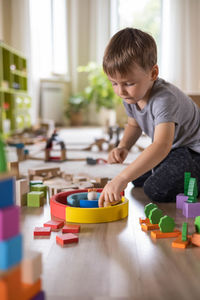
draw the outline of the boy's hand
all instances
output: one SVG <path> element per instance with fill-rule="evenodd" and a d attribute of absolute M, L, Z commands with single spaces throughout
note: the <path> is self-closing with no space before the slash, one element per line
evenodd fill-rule
<path fill-rule="evenodd" d="M 103 207 L 105 201 L 105 206 L 109 206 L 109 204 L 116 204 L 116 202 L 120 202 L 121 201 L 121 197 L 120 193 L 125 189 L 128 183 L 124 178 L 119 175 L 118 175 L 109 182 L 104 188 L 100 196 L 98 204 L 99 204 L 99 207 Z"/>
<path fill-rule="evenodd" d="M 119 147 L 115 148 L 109 153 L 108 159 L 108 163 L 112 164 L 117 163 L 123 163 L 123 162 L 126 158 L 128 154 L 128 149 L 124 147 L 118 148 Z"/>

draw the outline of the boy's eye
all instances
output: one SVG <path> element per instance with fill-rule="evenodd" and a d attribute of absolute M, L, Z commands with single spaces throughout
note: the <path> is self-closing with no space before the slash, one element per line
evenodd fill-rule
<path fill-rule="evenodd" d="M 116 86 L 117 84 L 118 83 L 112 82 L 112 86 Z"/>
<path fill-rule="evenodd" d="M 129 86 L 133 86 L 135 84 L 133 83 L 127 83 L 124 85 Z"/>

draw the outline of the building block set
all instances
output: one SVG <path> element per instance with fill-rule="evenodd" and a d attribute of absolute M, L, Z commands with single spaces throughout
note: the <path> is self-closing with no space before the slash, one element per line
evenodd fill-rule
<path fill-rule="evenodd" d="M 41 254 L 36 252 L 28 260 L 28 264 L 26 258 L 23 259 L 24 255 L 23 250 L 23 239 L 21 234 L 19 221 L 20 211 L 19 207 L 15 205 L 15 179 L 6 169 L 6 162 L 5 153 L 0 156 L 0 188 L 1 192 L 0 211 L 0 300 L 23 300 L 40 299 L 45 299 L 45 295 L 41 290 Z M 1 142 L 0 147 L 0 152 L 3 154 L 4 150 Z"/>

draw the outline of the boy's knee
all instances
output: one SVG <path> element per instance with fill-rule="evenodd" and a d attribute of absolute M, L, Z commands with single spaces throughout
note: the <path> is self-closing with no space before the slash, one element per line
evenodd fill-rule
<path fill-rule="evenodd" d="M 144 192 L 152 201 L 159 202 L 174 202 L 176 197 L 176 196 L 175 192 L 174 195 L 169 193 L 169 191 L 164 191 L 160 190 L 158 186 L 154 184 L 153 183 L 151 180 L 147 180 L 144 184 L 143 188 Z"/>

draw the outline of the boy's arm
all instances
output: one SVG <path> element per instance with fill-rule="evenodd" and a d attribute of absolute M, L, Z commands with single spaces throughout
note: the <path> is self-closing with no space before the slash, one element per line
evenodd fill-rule
<path fill-rule="evenodd" d="M 119 201 L 120 199 L 120 192 L 122 192 L 130 181 L 134 180 L 145 173 L 153 168 L 157 165 L 167 156 L 171 149 L 173 143 L 175 130 L 175 124 L 171 122 L 167 123 L 162 123 L 156 126 L 154 134 L 154 139 L 153 143 L 149 146 L 138 156 L 136 160 L 127 167 L 118 175 L 106 185 L 99 199 L 99 206 L 103 206 L 104 201 L 108 202 Z"/>
<path fill-rule="evenodd" d="M 128 122 L 125 128 L 124 132 L 123 137 L 118 146 L 118 148 L 123 148 L 123 147 L 127 149 L 128 150 L 132 149 L 131 148 L 135 143 L 141 135 L 142 131 L 141 129 L 135 120 L 134 118 L 128 117 Z"/>
<path fill-rule="evenodd" d="M 123 162 L 126 158 L 128 154 L 128 152 L 135 143 L 140 136 L 142 132 L 139 126 L 136 121 L 132 118 L 128 117 L 128 124 L 126 125 L 122 140 L 120 141 L 119 145 L 110 152 L 108 156 L 108 163 L 112 163 L 110 164 L 117 163 L 123 163 Z"/>

